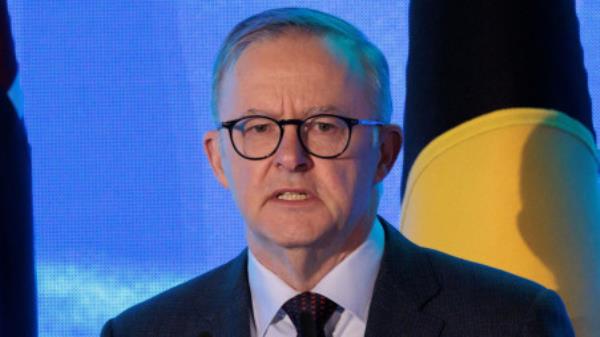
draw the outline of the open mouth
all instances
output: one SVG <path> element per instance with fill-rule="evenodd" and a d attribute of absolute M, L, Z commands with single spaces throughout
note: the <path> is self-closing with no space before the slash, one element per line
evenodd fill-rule
<path fill-rule="evenodd" d="M 277 194 L 277 198 L 279 200 L 294 201 L 298 201 L 305 200 L 309 198 L 309 196 L 307 193 L 299 192 L 285 192 Z"/>

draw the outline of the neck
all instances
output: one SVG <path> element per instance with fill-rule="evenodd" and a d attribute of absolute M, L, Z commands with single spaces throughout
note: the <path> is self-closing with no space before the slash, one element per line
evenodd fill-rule
<path fill-rule="evenodd" d="M 259 238 L 249 233 L 247 235 L 249 248 L 260 263 L 270 270 L 291 287 L 300 292 L 312 290 L 323 277 L 365 241 L 372 227 L 373 219 L 370 221 L 356 226 L 352 232 L 343 240 L 338 240 L 342 243 L 332 242 L 319 245 L 288 248 L 280 246 L 263 238 Z"/>

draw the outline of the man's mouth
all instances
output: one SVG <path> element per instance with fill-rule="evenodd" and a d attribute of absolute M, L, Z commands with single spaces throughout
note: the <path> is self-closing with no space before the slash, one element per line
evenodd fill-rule
<path fill-rule="evenodd" d="M 297 192 L 282 192 L 284 193 L 280 193 L 277 195 L 277 199 L 281 200 L 292 201 L 296 201 L 305 200 L 309 197 L 307 193 Z"/>

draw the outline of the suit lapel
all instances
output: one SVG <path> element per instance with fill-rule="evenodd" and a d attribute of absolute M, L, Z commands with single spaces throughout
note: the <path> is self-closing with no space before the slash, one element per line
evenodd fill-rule
<path fill-rule="evenodd" d="M 217 288 L 220 293 L 217 297 L 219 300 L 215 301 L 213 311 L 215 315 L 210 321 L 210 334 L 205 336 L 218 337 L 250 337 L 250 332 L 251 302 L 250 293 L 247 276 L 247 248 L 233 261 L 231 268 L 227 269 L 222 280 L 224 281 Z M 203 336 L 199 330 L 198 337 Z"/>
<path fill-rule="evenodd" d="M 420 248 L 406 239 L 394 228 L 382 218 L 379 218 L 385 230 L 385 248 L 370 307 L 365 337 L 438 337 L 443 329 L 444 321 L 428 314 L 423 310 L 425 306 L 439 291 L 440 287 L 427 257 Z M 233 261 L 231 267 L 227 269 L 222 283 L 218 288 L 220 293 L 213 305 L 215 314 L 209 321 L 211 337 L 250 337 L 251 300 L 247 276 L 247 248 Z M 197 332 L 198 337 L 202 336 L 202 331 Z"/>
<path fill-rule="evenodd" d="M 428 301 L 432 299 L 440 290 L 440 286 L 433 273 L 431 265 L 426 255 L 415 245 L 402 236 L 396 229 L 380 217 L 385 231 L 385 248 L 369 312 L 365 336 L 370 337 L 400 336 L 421 337 L 439 337 L 444 324 L 443 320 L 428 314 L 423 310 Z"/>

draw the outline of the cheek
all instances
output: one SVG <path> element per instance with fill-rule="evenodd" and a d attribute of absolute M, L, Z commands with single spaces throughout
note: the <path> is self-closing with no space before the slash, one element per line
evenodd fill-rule
<path fill-rule="evenodd" d="M 230 190 L 239 208 L 245 213 L 251 210 L 259 199 L 260 186 L 262 186 L 262 176 L 261 172 L 265 172 L 259 167 L 264 163 L 245 160 L 235 153 L 231 147 L 225 149 L 225 157 L 228 160 L 224 166 Z"/>
<path fill-rule="evenodd" d="M 331 165 L 320 174 L 320 181 L 318 185 L 318 189 L 319 193 L 322 197 L 323 201 L 332 213 L 345 218 L 362 208 L 361 206 L 366 205 L 371 194 L 372 186 L 372 178 L 368 178 L 374 174 L 361 161 L 349 160 L 341 160 L 340 162 Z"/>
<path fill-rule="evenodd" d="M 331 162 L 332 166 L 328 171 L 330 174 L 323 182 L 328 188 L 329 196 L 335 203 L 336 207 L 339 211 L 344 212 L 347 217 L 351 217 L 362 214 L 368 208 L 371 203 L 371 198 L 375 197 L 376 193 L 375 182 L 375 176 L 379 157 L 376 149 L 372 147 L 372 139 L 359 139 L 357 136 L 357 142 L 351 145 L 350 150 L 346 158 Z M 362 134 L 359 136 L 368 136 Z"/>

